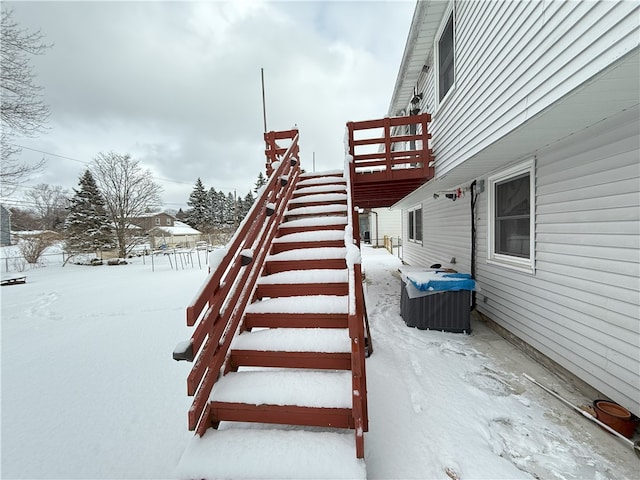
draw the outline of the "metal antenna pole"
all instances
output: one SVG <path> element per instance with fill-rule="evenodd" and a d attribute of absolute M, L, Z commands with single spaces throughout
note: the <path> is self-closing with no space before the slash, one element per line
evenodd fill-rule
<path fill-rule="evenodd" d="M 262 95 L 263 117 L 264 129 L 264 133 L 267 133 L 266 110 L 265 96 L 264 79 L 264 70 L 265 69 L 261 68 L 261 73 Z"/>

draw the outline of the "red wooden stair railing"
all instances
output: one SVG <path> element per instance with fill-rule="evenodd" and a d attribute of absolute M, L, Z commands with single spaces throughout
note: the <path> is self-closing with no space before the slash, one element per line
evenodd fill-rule
<path fill-rule="evenodd" d="M 220 420 L 342 427 L 355 429 L 357 458 L 364 458 L 364 434 L 368 429 L 368 420 L 365 357 L 371 340 L 365 341 L 365 310 L 357 226 L 351 194 L 350 171 L 345 172 L 347 195 L 346 225 L 342 246 L 347 252 L 342 262 L 348 272 L 348 287 L 345 294 L 348 299 L 348 315 L 347 324 L 351 347 L 350 360 L 342 356 L 326 356 L 314 362 L 309 353 L 299 353 L 285 358 L 283 351 L 261 356 L 261 365 L 293 366 L 297 368 L 325 368 L 351 371 L 352 385 L 352 404 L 348 412 L 339 409 L 268 405 L 253 406 L 211 401 L 213 386 L 236 368 L 233 362 L 256 361 L 256 354 L 249 351 L 240 351 L 230 355 L 233 340 L 243 331 L 260 325 L 259 316 L 253 315 L 250 320 L 245 310 L 264 296 L 275 295 L 277 286 L 259 285 L 258 279 L 268 274 L 267 267 L 278 270 L 277 262 L 267 262 L 268 255 L 274 255 L 288 248 L 273 241 L 286 219 L 288 207 L 301 177 L 297 129 L 283 132 L 270 132 L 265 134 L 268 180 L 228 246 L 219 264 L 210 266 L 211 273 L 187 309 L 187 326 L 195 327 L 190 340 L 179 344 L 174 351 L 174 359 L 195 362 L 187 379 L 187 393 L 194 398 L 188 413 L 188 427 L 201 437 L 210 426 L 216 428 Z M 317 285 L 319 291 L 338 296 L 345 293 L 341 285 Z M 278 146 L 283 140 L 291 143 L 286 147 Z M 338 328 L 330 324 L 324 328 Z"/>

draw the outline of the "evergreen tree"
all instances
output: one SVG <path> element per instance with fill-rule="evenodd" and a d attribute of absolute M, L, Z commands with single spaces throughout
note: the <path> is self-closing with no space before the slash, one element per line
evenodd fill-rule
<path fill-rule="evenodd" d="M 226 198 L 224 205 L 224 217 L 226 225 L 234 226 L 236 223 L 236 217 L 237 213 L 236 208 L 236 202 L 235 197 L 233 193 L 229 192 Z"/>
<path fill-rule="evenodd" d="M 265 177 L 262 172 L 259 172 L 257 180 L 254 188 L 253 191 L 256 195 L 257 196 L 260 189 L 263 186 L 267 183 L 267 179 Z"/>
<path fill-rule="evenodd" d="M 74 252 L 91 252 L 113 242 L 113 235 L 111 223 L 106 209 L 104 200 L 90 171 L 86 170 L 79 181 L 79 190 L 74 189 L 75 194 L 70 201 L 65 227 L 65 238 L 67 251 Z"/>
<path fill-rule="evenodd" d="M 209 220 L 209 201 L 207 193 L 203 184 L 200 178 L 198 178 L 187 203 L 190 208 L 187 213 L 186 223 L 192 227 L 204 231 L 208 230 L 211 224 Z"/>
<path fill-rule="evenodd" d="M 211 223 L 214 228 L 219 228 L 220 224 L 220 209 L 219 205 L 218 194 L 215 189 L 211 187 L 208 192 L 208 213 Z"/>
<path fill-rule="evenodd" d="M 216 220 L 215 225 L 219 228 L 223 228 L 226 224 L 225 211 L 225 206 L 227 198 L 225 194 L 221 191 L 216 192 L 216 202 L 215 206 L 216 210 Z"/>
<path fill-rule="evenodd" d="M 186 213 L 181 209 L 183 208 L 179 208 L 178 212 L 175 215 L 176 219 L 183 222 L 185 221 L 187 217 Z"/>
<path fill-rule="evenodd" d="M 243 219 L 248 213 L 253 205 L 255 199 L 251 191 L 249 191 L 245 197 L 241 200 L 240 213 L 240 218 Z"/>

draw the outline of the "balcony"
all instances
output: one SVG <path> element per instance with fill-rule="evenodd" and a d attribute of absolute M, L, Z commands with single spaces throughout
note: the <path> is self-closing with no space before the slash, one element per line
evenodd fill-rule
<path fill-rule="evenodd" d="M 428 131 L 428 124 L 431 119 L 429 114 L 415 115 L 347 123 L 349 153 L 352 157 L 353 204 L 361 208 L 374 208 L 389 207 L 434 177 L 433 158 L 429 145 L 430 135 Z"/>

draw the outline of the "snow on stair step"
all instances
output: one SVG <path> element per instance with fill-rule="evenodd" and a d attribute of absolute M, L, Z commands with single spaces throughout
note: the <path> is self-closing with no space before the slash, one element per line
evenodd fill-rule
<path fill-rule="evenodd" d="M 330 205 L 307 206 L 292 208 L 288 209 L 285 213 L 285 216 L 302 215 L 327 214 L 326 213 L 347 212 L 347 205 L 343 204 L 332 204 Z"/>
<path fill-rule="evenodd" d="M 250 405 L 292 405 L 304 407 L 331 408 L 352 408 L 352 375 L 350 371 L 305 371 L 280 369 L 282 370 L 230 372 L 223 376 L 215 385 L 210 398 L 214 402 L 240 403 Z"/>
<path fill-rule="evenodd" d="M 293 329 L 289 328 L 278 328 L 243 332 L 234 339 L 231 349 L 240 350 L 269 351 L 296 352 L 350 353 L 351 347 L 348 329 L 334 329 L 312 328 Z"/>
<path fill-rule="evenodd" d="M 341 479 L 362 480 L 366 479 L 366 467 L 363 459 L 356 459 L 353 432 L 341 433 L 318 431 L 314 432 L 298 430 L 281 430 L 270 428 L 259 429 L 253 424 L 251 429 L 244 428 L 210 429 L 202 437 L 194 436 L 187 446 L 175 472 L 178 479 L 228 479 L 241 480 L 252 479 L 256 480 L 277 479 L 287 480 L 298 479 Z"/>
<path fill-rule="evenodd" d="M 302 242 L 325 241 L 333 241 L 344 240 L 345 235 L 344 230 L 320 230 L 316 231 L 310 231 L 293 233 L 274 238 L 273 243 L 289 243 Z"/>
<path fill-rule="evenodd" d="M 267 256 L 266 261 L 268 262 L 300 260 L 315 260 L 338 259 L 342 259 L 346 258 L 347 249 L 344 247 L 320 247 L 318 248 L 310 248 L 290 250 Z"/>
<path fill-rule="evenodd" d="M 308 270 L 293 270 L 276 273 L 269 275 L 260 277 L 257 283 L 261 285 L 286 284 L 326 283 L 344 283 L 348 282 L 348 270 L 326 269 L 310 269 Z"/>
<path fill-rule="evenodd" d="M 333 225 L 338 226 L 343 226 L 347 224 L 347 216 L 324 216 L 322 217 L 315 217 L 304 219 L 293 220 L 284 222 L 280 226 L 281 229 L 305 227 L 312 227 Z"/>
<path fill-rule="evenodd" d="M 341 193 L 328 193 L 324 194 L 319 194 L 307 195 L 291 199 L 289 202 L 289 205 L 304 203 L 318 203 L 323 202 L 327 203 L 332 202 L 346 201 L 348 195 Z"/>
<path fill-rule="evenodd" d="M 282 297 L 266 299 L 252 303 L 246 307 L 245 313 L 256 314 L 279 313 L 316 313 L 339 314 L 348 314 L 348 296 L 315 295 L 317 296 L 300 296 Z"/>
<path fill-rule="evenodd" d="M 300 195 L 316 193 L 324 193 L 329 192 L 336 193 L 344 191 L 346 192 L 346 185 L 342 184 L 325 184 L 321 185 L 316 185 L 299 188 L 295 190 L 295 195 Z"/>
<path fill-rule="evenodd" d="M 338 184 L 345 183 L 345 177 L 336 175 L 330 176 L 319 176 L 313 177 L 302 175 L 301 180 L 297 183 L 298 187 L 313 185 L 329 184 L 334 183 Z"/>

